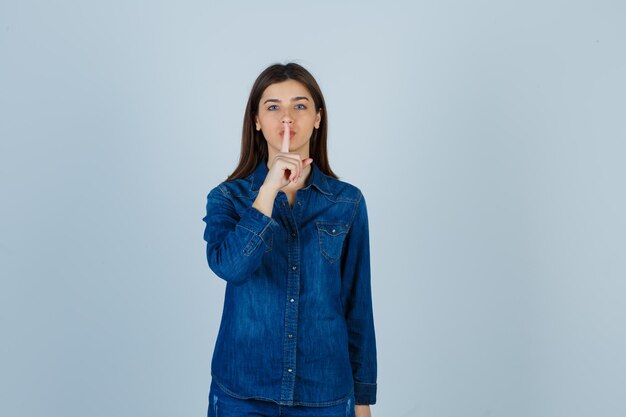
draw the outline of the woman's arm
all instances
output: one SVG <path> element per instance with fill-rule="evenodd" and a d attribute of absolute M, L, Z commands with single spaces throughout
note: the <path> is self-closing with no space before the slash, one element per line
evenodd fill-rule
<path fill-rule="evenodd" d="M 353 220 L 345 244 L 344 252 L 342 256 L 342 289 L 345 318 L 348 330 L 349 352 L 353 372 L 355 401 L 355 405 L 364 405 L 375 404 L 376 398 L 377 361 L 371 290 L 368 217 L 366 203 L 362 193 L 356 206 Z"/>
<path fill-rule="evenodd" d="M 219 186 L 211 191 L 207 198 L 206 216 L 202 219 L 206 222 L 204 238 L 207 243 L 206 253 L 208 264 L 215 274 L 227 281 L 236 284 L 244 282 L 259 266 L 267 245 L 268 240 L 273 232 L 272 225 L 278 225 L 271 217 L 266 215 L 254 207 L 248 207 L 240 216 L 236 211 L 226 192 Z"/>

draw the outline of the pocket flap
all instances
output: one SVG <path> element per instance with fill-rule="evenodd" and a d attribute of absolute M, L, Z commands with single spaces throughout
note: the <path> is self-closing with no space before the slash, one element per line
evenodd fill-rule
<path fill-rule="evenodd" d="M 325 222 L 317 221 L 316 224 L 318 230 L 326 233 L 332 236 L 334 236 L 347 233 L 349 230 L 349 225 L 344 223 L 330 222 Z"/>

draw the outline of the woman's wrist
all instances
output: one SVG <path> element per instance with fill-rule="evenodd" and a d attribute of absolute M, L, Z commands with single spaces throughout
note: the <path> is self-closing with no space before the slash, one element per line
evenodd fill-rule
<path fill-rule="evenodd" d="M 278 192 L 278 190 L 273 189 L 265 184 L 262 184 L 260 188 L 257 196 L 252 206 L 270 218 L 272 214 L 274 201 Z"/>
<path fill-rule="evenodd" d="M 263 192 L 265 193 L 274 194 L 274 198 L 276 196 L 279 190 L 277 189 L 272 188 L 271 186 L 266 183 L 262 183 L 259 189 L 259 193 Z"/>
<path fill-rule="evenodd" d="M 371 413 L 370 406 L 368 405 L 355 405 L 355 416 L 358 417 L 371 417 Z"/>

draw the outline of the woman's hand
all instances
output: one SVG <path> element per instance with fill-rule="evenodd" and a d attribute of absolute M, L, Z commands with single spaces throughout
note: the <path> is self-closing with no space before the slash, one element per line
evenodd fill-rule
<path fill-rule="evenodd" d="M 274 201 L 278 192 L 285 186 L 291 182 L 297 182 L 302 175 L 305 167 L 313 162 L 313 158 L 308 158 L 302 162 L 299 153 L 289 153 L 290 130 L 289 125 L 285 122 L 281 151 L 276 155 L 272 161 L 265 179 L 259 190 L 257 197 L 251 206 L 267 216 L 271 217 L 273 210 Z"/>
<path fill-rule="evenodd" d="M 289 153 L 290 129 L 288 123 L 284 123 L 284 130 L 281 151 L 274 158 L 270 166 L 263 185 L 267 185 L 277 192 L 279 190 L 291 182 L 297 182 L 301 177 L 306 166 L 313 162 L 312 157 L 301 161 L 299 153 Z"/>
<path fill-rule="evenodd" d="M 355 416 L 358 417 L 371 417 L 370 405 L 355 405 Z"/>

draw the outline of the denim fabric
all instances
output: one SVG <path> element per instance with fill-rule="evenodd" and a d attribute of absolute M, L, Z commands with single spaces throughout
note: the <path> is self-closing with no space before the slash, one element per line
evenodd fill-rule
<path fill-rule="evenodd" d="M 261 417 L 355 417 L 354 395 L 350 397 L 345 401 L 336 405 L 321 407 L 289 406 L 278 405 L 274 402 L 250 399 L 239 399 L 226 393 L 212 380 L 209 395 L 209 403 L 207 417 L 244 417 L 248 416 Z"/>
<path fill-rule="evenodd" d="M 263 160 L 247 178 L 223 182 L 210 191 L 207 198 L 204 235 L 208 264 L 214 273 L 227 282 L 222 319 L 211 363 L 211 378 L 233 397 L 271 400 L 281 405 L 326 406 L 343 403 L 354 394 L 356 404 L 374 404 L 376 400 L 377 359 L 371 293 L 368 220 L 365 198 L 357 187 L 326 175 L 313 163 L 306 185 L 297 191 L 295 205 L 290 207 L 286 194 L 280 190 L 274 202 L 272 218 L 251 207 L 269 170 Z"/>

